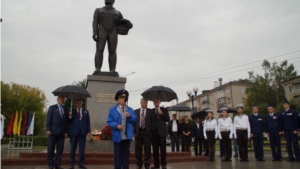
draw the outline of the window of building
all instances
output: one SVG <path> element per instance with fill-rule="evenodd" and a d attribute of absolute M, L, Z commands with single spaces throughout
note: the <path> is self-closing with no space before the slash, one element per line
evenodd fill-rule
<path fill-rule="evenodd" d="M 289 86 L 289 92 L 292 93 L 292 86 Z"/>
<path fill-rule="evenodd" d="M 300 90 L 300 83 L 295 83 L 294 85 L 293 83 L 292 90 Z"/>
<path fill-rule="evenodd" d="M 230 103 L 230 98 L 227 98 L 227 102 Z"/>
<path fill-rule="evenodd" d="M 241 93 L 242 91 L 244 94 L 245 90 L 245 87 L 242 87 L 241 89 Z"/>
<path fill-rule="evenodd" d="M 245 103 L 245 98 L 242 98 L 242 103 Z"/>

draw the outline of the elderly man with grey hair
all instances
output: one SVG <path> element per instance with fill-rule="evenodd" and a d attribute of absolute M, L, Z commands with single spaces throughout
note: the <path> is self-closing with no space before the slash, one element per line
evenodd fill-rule
<path fill-rule="evenodd" d="M 140 102 L 141 106 L 142 107 L 134 111 L 135 112 L 137 116 L 137 120 L 134 125 L 135 148 L 135 153 L 136 159 L 137 169 L 141 169 L 143 166 L 142 153 L 144 147 L 144 167 L 147 169 L 151 168 L 150 167 L 151 157 L 151 140 L 153 124 L 153 115 L 150 110 L 150 109 L 147 108 L 147 104 L 148 102 L 146 99 L 142 98 Z"/>

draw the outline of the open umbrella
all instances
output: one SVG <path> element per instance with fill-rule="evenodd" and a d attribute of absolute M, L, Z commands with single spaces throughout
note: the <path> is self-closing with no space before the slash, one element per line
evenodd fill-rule
<path fill-rule="evenodd" d="M 203 119 L 204 119 L 207 114 L 208 113 L 204 110 L 199 111 L 201 112 L 194 113 L 191 117 L 194 119 L 198 118 Z"/>
<path fill-rule="evenodd" d="M 167 87 L 161 86 L 153 86 L 145 91 L 141 94 L 145 99 L 149 100 L 154 101 L 154 99 L 158 98 L 163 102 L 169 102 L 173 100 L 178 98 L 176 93 L 171 89 Z"/>
<path fill-rule="evenodd" d="M 58 88 L 52 92 L 55 96 L 63 96 L 70 99 L 76 98 L 74 99 L 85 99 L 89 97 L 91 97 L 90 93 L 85 89 L 81 87 L 72 85 L 66 85 L 68 86 L 63 86 Z M 72 100 L 71 102 L 71 109 L 72 107 Z"/>
<path fill-rule="evenodd" d="M 168 110 L 171 111 L 178 111 L 183 112 L 187 111 L 191 111 L 193 110 L 189 107 L 182 105 L 176 105 L 174 106 L 168 107 Z"/>
<path fill-rule="evenodd" d="M 228 108 L 228 111 L 226 112 L 231 113 L 237 113 L 237 110 L 234 108 Z M 221 113 L 220 109 L 216 112 Z"/>

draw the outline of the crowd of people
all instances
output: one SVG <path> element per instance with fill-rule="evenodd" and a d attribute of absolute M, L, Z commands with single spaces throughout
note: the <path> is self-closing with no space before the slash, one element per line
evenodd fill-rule
<path fill-rule="evenodd" d="M 222 161 L 231 161 L 232 155 L 232 141 L 234 144 L 235 157 L 239 156 L 241 162 L 248 162 L 248 140 L 253 139 L 255 155 L 256 161 L 265 161 L 263 148 L 264 142 L 263 133 L 267 133 L 269 137 L 271 150 L 272 150 L 273 161 L 282 161 L 281 148 L 281 135 L 285 136 L 288 153 L 288 161 L 293 161 L 300 162 L 300 153 L 298 139 L 297 135 L 300 128 L 298 113 L 290 108 L 290 104 L 286 99 L 283 105 L 284 109 L 282 113 L 275 113 L 272 105 L 267 106 L 269 114 L 264 117 L 260 115 L 257 105 L 253 105 L 252 110 L 253 113 L 249 116 L 243 113 L 244 108 L 242 104 L 236 105 L 237 113 L 232 120 L 228 115 L 228 108 L 220 108 L 221 115 L 219 119 L 215 119 L 212 110 L 207 110 L 205 119 L 196 118 L 194 122 L 190 122 L 189 117 L 185 116 L 180 122 L 174 113 L 171 120 L 167 109 L 160 106 L 160 98 L 153 99 L 155 109 L 148 109 L 148 100 L 142 98 L 140 102 L 141 108 L 134 110 L 127 105 L 129 94 L 125 89 L 116 92 L 115 99 L 118 103 L 109 109 L 107 120 L 107 124 L 112 130 L 112 138 L 114 150 L 114 169 L 129 169 L 130 147 L 133 137 L 135 140 L 135 152 L 137 169 L 141 169 L 143 166 L 147 169 L 166 169 L 167 165 L 166 140 L 168 136 L 171 140 L 171 148 L 172 152 L 190 152 L 190 148 L 193 140 L 195 156 L 207 156 L 207 161 L 215 161 L 215 153 L 216 141 L 220 139 L 220 152 L 223 157 Z M 74 168 L 75 162 L 74 158 L 78 142 L 79 144 L 79 168 L 88 168 L 84 165 L 85 159 L 84 155 L 86 138 L 91 134 L 89 112 L 82 107 L 83 100 L 76 100 L 76 108 L 69 112 L 63 105 L 64 97 L 60 96 L 57 99 L 57 104 L 49 107 L 46 123 L 46 133 L 49 135 L 48 140 L 48 163 L 49 169 L 61 169 L 61 161 L 65 136 L 69 135 L 71 147 L 70 154 L 70 169 Z M 150 168 L 151 158 L 151 146 L 153 155 L 154 165 Z M 56 158 L 54 163 L 54 150 L 56 146 Z M 70 125 L 70 129 L 67 131 L 68 125 Z"/>

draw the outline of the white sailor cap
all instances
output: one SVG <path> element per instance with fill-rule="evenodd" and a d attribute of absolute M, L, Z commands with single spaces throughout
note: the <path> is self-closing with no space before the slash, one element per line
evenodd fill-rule
<path fill-rule="evenodd" d="M 208 112 L 213 113 L 213 110 L 209 109 L 205 111 L 207 112 L 205 113 L 210 113 Z"/>
<path fill-rule="evenodd" d="M 244 108 L 243 104 L 239 104 L 235 106 L 237 107 L 235 108 Z"/>
<path fill-rule="evenodd" d="M 228 108 L 224 107 L 220 109 L 220 112 L 224 111 L 228 111 Z"/>

